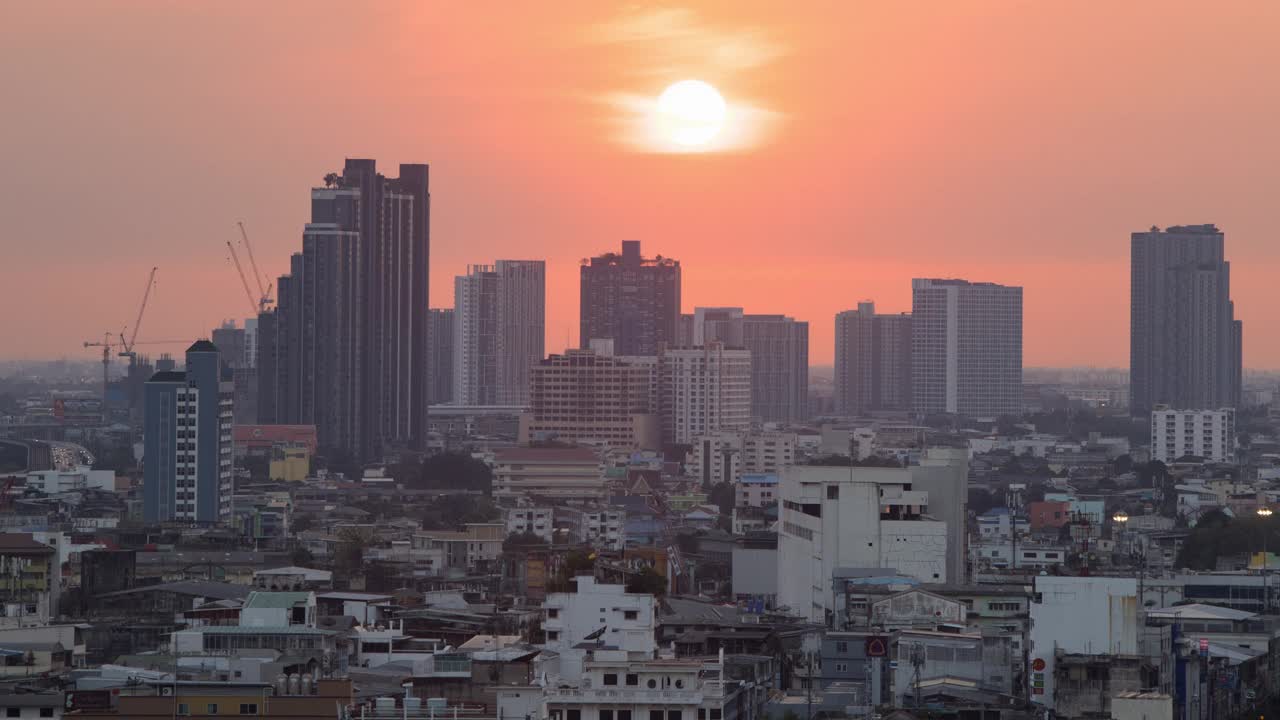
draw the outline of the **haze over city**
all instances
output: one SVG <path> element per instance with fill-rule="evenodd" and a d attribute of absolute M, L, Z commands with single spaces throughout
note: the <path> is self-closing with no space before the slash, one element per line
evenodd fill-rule
<path fill-rule="evenodd" d="M 1194 3 L 1052 4 L 947 3 L 927 10 L 904 4 L 705 3 L 648 8 L 593 2 L 515 4 L 329 3 L 10 3 L 0 23 L 0 72 L 6 92 L 4 172 L 0 188 L 6 295 L 20 310 L 5 313 L 0 357 L 94 357 L 81 343 L 131 323 L 150 266 L 161 267 L 141 339 L 189 338 L 250 312 L 225 247 L 244 220 L 265 278 L 284 274 L 309 216 L 309 190 L 348 156 L 431 165 L 431 306 L 452 306 L 454 276 L 494 258 L 546 259 L 546 351 L 578 345 L 578 262 L 632 239 L 683 265 L 683 308 L 743 304 L 748 312 L 784 313 L 811 323 L 811 365 L 832 363 L 832 315 L 872 298 L 881 312 L 910 311 L 912 277 L 959 277 L 1025 287 L 1024 360 L 1027 365 L 1128 365 L 1130 233 L 1156 225 L 1214 223 L 1224 231 L 1236 317 L 1245 321 L 1245 367 L 1280 366 L 1280 338 L 1266 331 L 1280 257 L 1272 213 L 1280 166 L 1280 87 L 1258 80 L 1278 65 L 1280 5 L 1258 3 L 1207 8 Z M 650 141 L 634 119 L 671 83 L 693 77 L 713 84 L 723 96 L 732 130 L 704 152 L 680 152 Z"/>

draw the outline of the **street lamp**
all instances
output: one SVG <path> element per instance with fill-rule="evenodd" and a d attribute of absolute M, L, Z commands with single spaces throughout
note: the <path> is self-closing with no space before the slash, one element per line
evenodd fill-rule
<path fill-rule="evenodd" d="M 1112 517 L 1113 521 L 1119 525 L 1120 527 L 1121 540 L 1123 541 L 1124 537 L 1124 531 L 1130 518 L 1128 514 L 1123 510 L 1119 510 Z"/>
<path fill-rule="evenodd" d="M 1274 512 L 1268 506 L 1264 505 L 1257 509 L 1256 513 L 1263 520 L 1262 535 L 1262 570 L 1264 595 L 1263 614 L 1266 614 L 1269 610 L 1269 598 L 1267 572 L 1269 566 L 1267 551 L 1267 521 Z"/>

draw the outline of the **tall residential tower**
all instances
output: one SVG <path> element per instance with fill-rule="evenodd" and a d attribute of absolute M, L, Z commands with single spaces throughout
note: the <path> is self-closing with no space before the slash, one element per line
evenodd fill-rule
<path fill-rule="evenodd" d="M 622 254 L 610 253 L 585 260 L 580 271 L 580 348 L 589 348 L 592 340 L 613 340 L 615 354 L 622 356 L 657 355 L 661 345 L 677 346 L 681 304 L 681 269 L 678 261 L 660 256 L 648 259 L 641 256 L 640 241 L 622 241 Z"/>
<path fill-rule="evenodd" d="M 834 375 L 836 411 L 842 415 L 855 416 L 874 411 L 910 411 L 912 406 L 911 373 L 912 318 L 910 314 L 877 314 L 873 302 L 860 302 L 857 309 L 840 312 L 835 319 L 835 360 Z"/>
<path fill-rule="evenodd" d="M 1224 255 L 1224 234 L 1213 225 L 1175 226 L 1131 234 L 1131 329 L 1130 410 L 1136 416 L 1146 416 L 1158 404 L 1181 410 L 1214 409 L 1239 406 L 1242 368 L 1242 323 L 1235 319 L 1230 293 L 1230 269 Z"/>

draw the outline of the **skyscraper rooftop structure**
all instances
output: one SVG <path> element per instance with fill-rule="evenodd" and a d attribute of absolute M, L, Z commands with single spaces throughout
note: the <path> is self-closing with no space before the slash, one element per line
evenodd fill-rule
<path fill-rule="evenodd" d="M 677 345 L 681 303 L 681 269 L 678 261 L 660 256 L 646 258 L 641 256 L 640 241 L 623 241 L 621 253 L 607 253 L 583 262 L 580 272 L 580 347 L 588 349 L 592 340 L 613 340 L 616 355 L 656 355 L 661 345 Z"/>

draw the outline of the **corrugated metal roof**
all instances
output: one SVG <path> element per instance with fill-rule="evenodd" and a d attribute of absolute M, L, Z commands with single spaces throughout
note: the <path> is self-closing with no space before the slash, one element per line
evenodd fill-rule
<path fill-rule="evenodd" d="M 255 591 L 250 594 L 244 605 L 245 609 L 254 608 L 273 608 L 284 609 L 291 608 L 300 603 L 306 603 L 311 595 L 307 592 L 271 592 Z"/>

